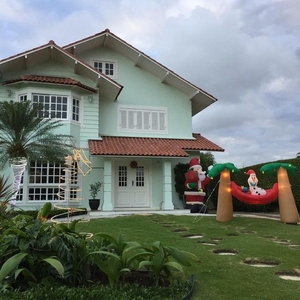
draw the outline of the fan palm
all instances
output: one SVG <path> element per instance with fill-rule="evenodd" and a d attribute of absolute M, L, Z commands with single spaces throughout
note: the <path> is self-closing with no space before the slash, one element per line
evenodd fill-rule
<path fill-rule="evenodd" d="M 62 126 L 60 120 L 53 120 L 42 117 L 43 106 L 34 104 L 28 101 L 22 102 L 5 101 L 0 103 L 0 167 L 2 170 L 9 161 L 14 171 L 14 189 L 18 191 L 22 175 L 29 160 L 37 160 L 62 161 L 65 155 L 69 153 L 72 146 L 72 136 L 60 134 L 56 134 L 55 130 Z"/>

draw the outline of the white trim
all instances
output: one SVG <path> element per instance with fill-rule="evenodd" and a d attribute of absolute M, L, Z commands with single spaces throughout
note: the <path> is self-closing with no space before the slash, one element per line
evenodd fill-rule
<path fill-rule="evenodd" d="M 168 134 L 168 111 L 167 107 L 162 107 L 140 106 L 118 105 L 118 122 L 117 127 L 119 132 L 128 132 L 149 133 Z"/>

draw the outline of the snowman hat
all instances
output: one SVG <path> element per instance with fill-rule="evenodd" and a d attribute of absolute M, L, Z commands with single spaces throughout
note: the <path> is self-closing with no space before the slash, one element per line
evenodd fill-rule
<path fill-rule="evenodd" d="M 192 158 L 190 161 L 189 165 L 190 169 L 198 167 L 201 167 L 200 163 L 200 159 L 196 158 Z"/>
<path fill-rule="evenodd" d="M 253 174 L 256 175 L 255 171 L 254 171 L 251 169 L 246 172 L 244 172 L 245 174 L 250 176 L 251 175 Z"/>

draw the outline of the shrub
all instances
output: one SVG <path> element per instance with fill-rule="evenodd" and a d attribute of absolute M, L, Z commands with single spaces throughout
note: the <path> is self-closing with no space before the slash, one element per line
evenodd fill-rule
<path fill-rule="evenodd" d="M 172 300 L 181 299 L 188 294 L 191 288 L 191 284 L 187 282 L 177 282 L 168 287 L 143 287 L 136 284 L 128 284 L 122 285 L 112 288 L 108 285 L 96 284 L 87 288 L 88 287 L 69 288 L 71 287 L 63 286 L 53 283 L 43 283 L 36 285 L 31 289 L 23 292 L 13 291 L 9 291 L 5 294 L 1 294 L 1 300 L 28 300 L 43 299 L 48 300 L 52 299 L 69 300 L 75 300 L 85 299 L 92 300 L 107 299 L 122 300 L 126 299 L 139 300 Z"/>
<path fill-rule="evenodd" d="M 137 242 L 125 242 L 122 235 L 117 239 L 107 234 L 101 233 L 91 236 L 76 232 L 76 225 L 79 219 L 68 224 L 57 224 L 46 222 L 52 204 L 48 203 L 38 212 L 36 219 L 28 215 L 20 214 L 6 221 L 5 226 L 0 226 L 0 262 L 2 266 L 0 270 L 0 287 L 3 293 L 13 289 L 28 290 L 33 283 L 39 283 L 52 278 L 52 282 L 77 287 L 99 282 L 109 282 L 111 286 L 124 285 L 126 273 L 137 272 L 139 268 L 146 268 L 156 279 L 156 286 L 161 276 L 166 276 L 170 282 L 174 282 L 175 276 L 174 269 L 183 272 L 182 265 L 186 266 L 190 265 L 190 259 L 196 257 L 191 254 L 170 246 L 164 246 L 158 241 L 154 243 L 151 248 L 147 249 Z M 70 299 L 61 297 L 60 299 Z M 106 280 L 103 275 L 107 276 Z"/>

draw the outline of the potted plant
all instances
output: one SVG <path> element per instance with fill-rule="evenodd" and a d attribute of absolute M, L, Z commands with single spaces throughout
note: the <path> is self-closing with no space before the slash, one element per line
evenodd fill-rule
<path fill-rule="evenodd" d="M 99 181 L 96 182 L 90 185 L 90 190 L 91 199 L 89 199 L 89 205 L 92 211 L 93 210 L 98 210 L 100 203 L 100 199 L 96 199 L 96 198 L 98 194 L 101 189 L 102 183 Z"/>

